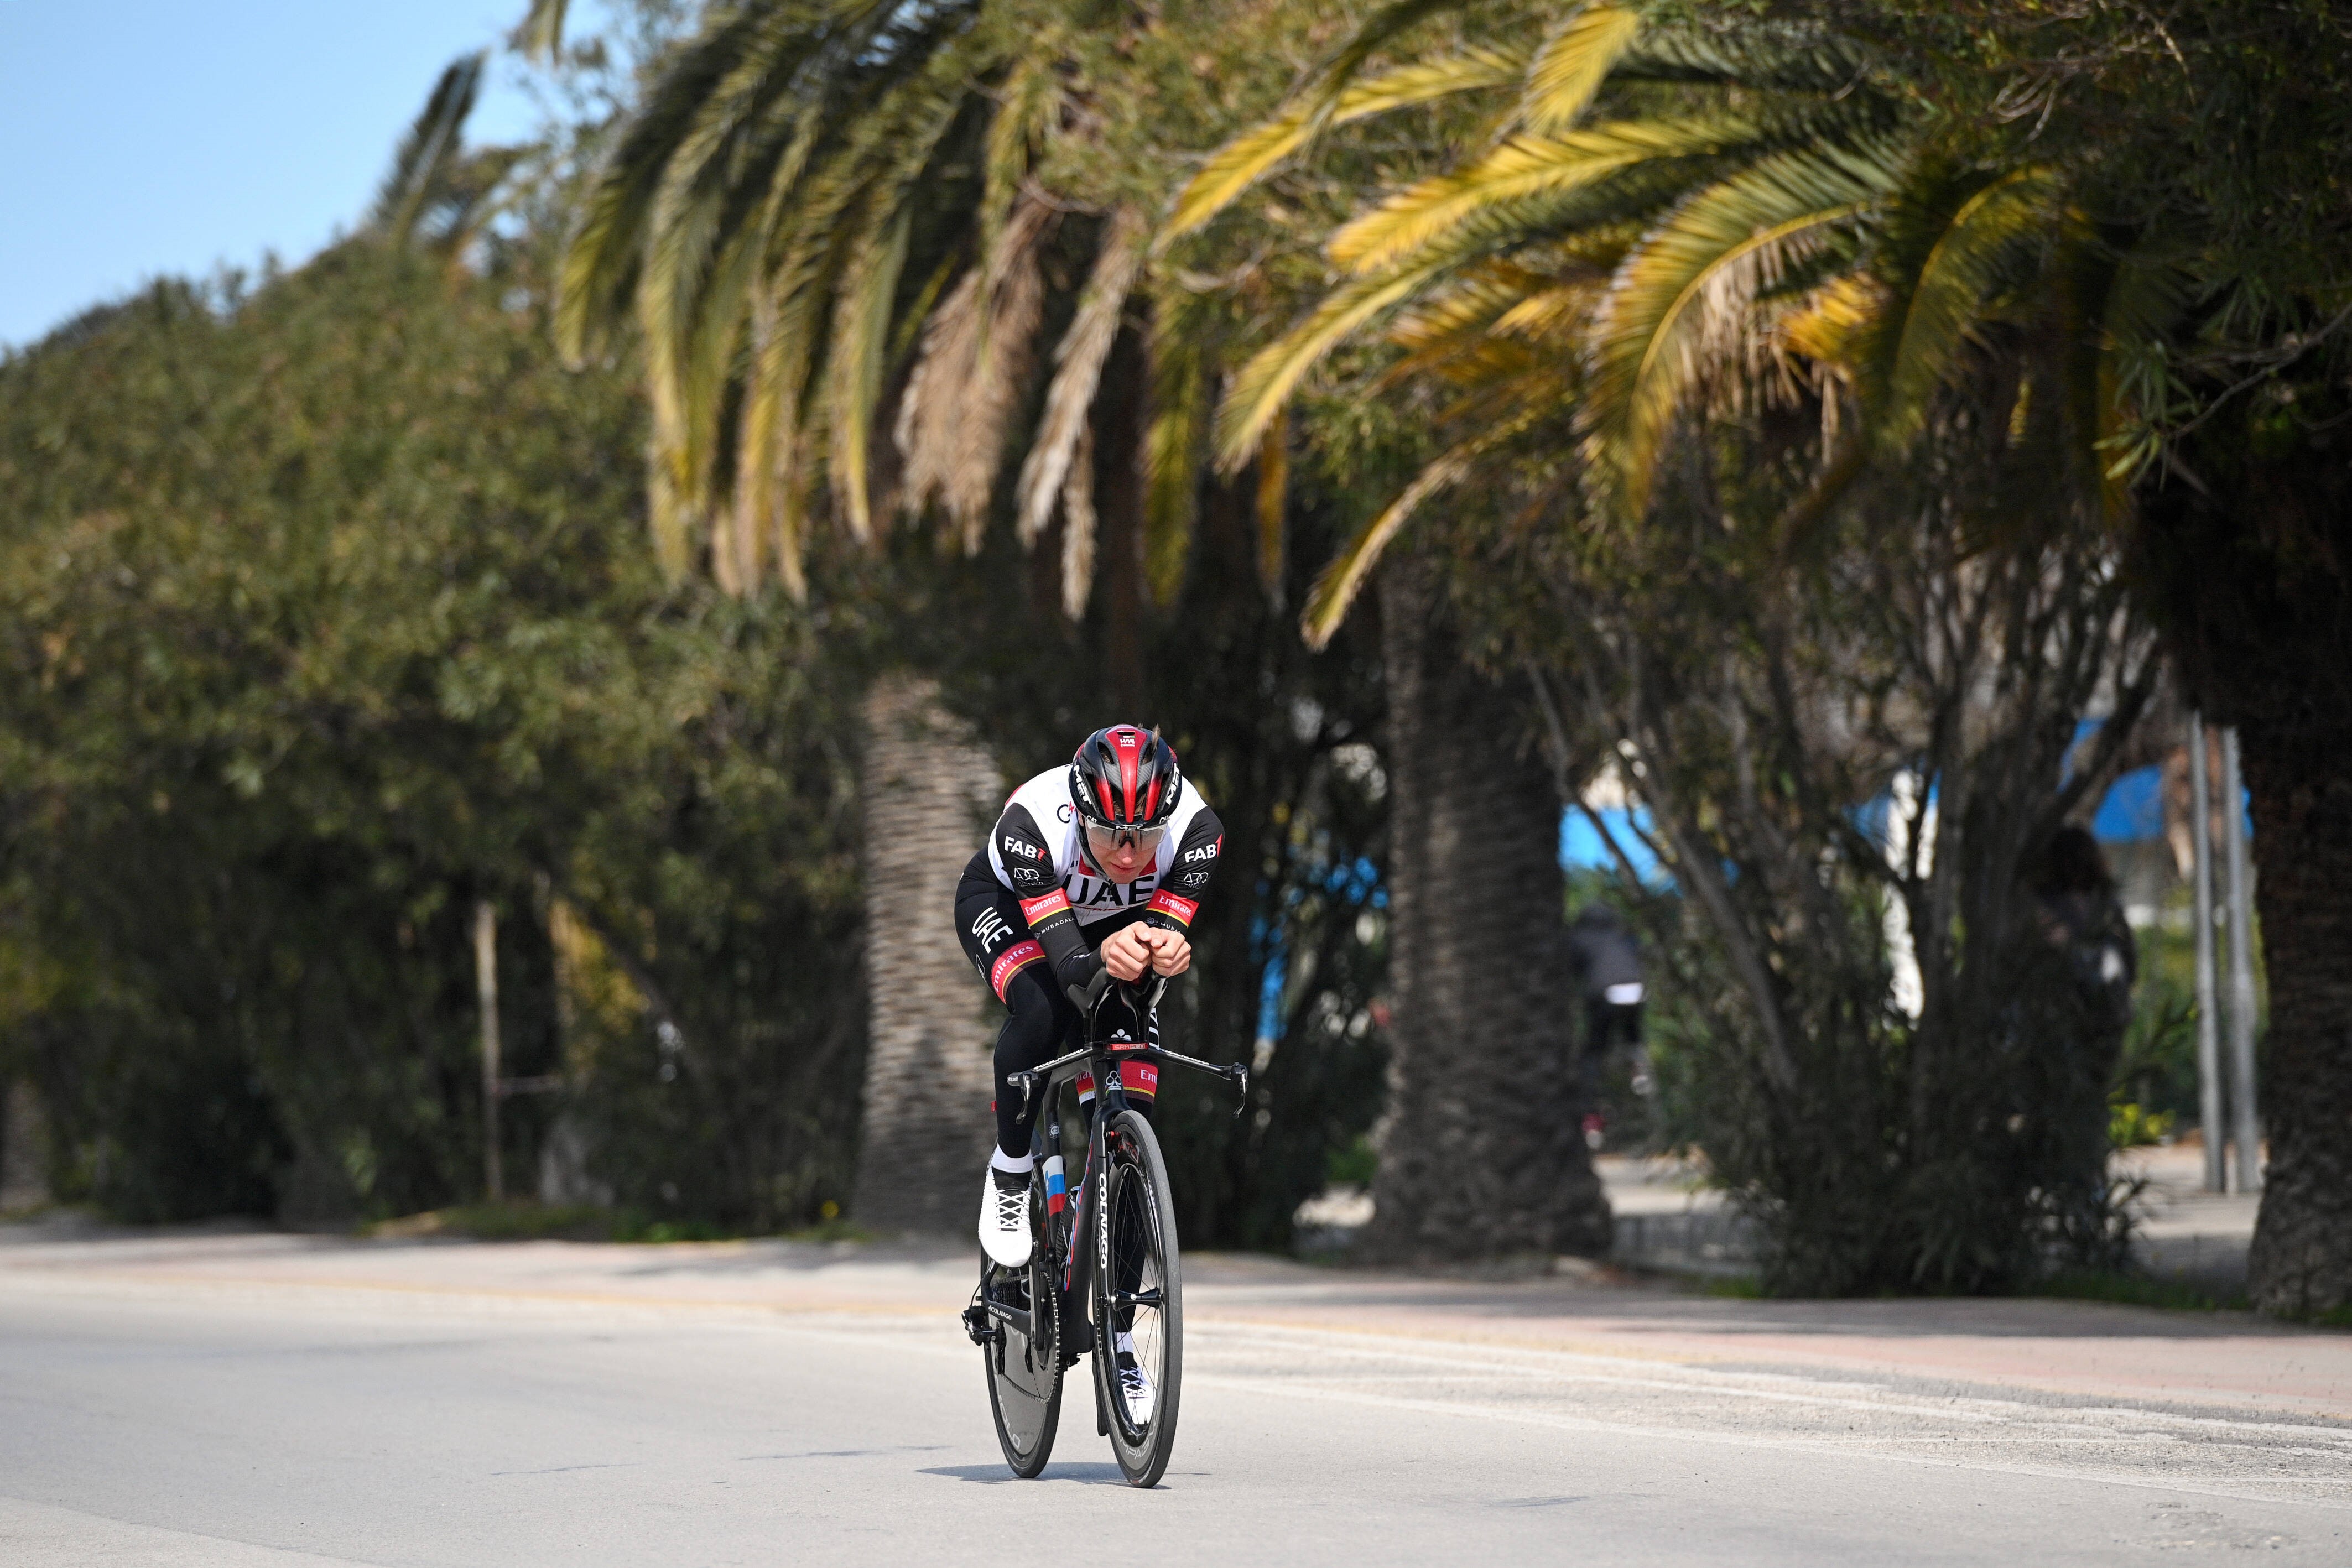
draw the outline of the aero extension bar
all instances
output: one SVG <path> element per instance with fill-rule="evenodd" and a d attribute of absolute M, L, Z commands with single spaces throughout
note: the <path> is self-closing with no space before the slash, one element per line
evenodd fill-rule
<path fill-rule="evenodd" d="M 1097 1054 L 1118 1061 L 1150 1060 L 1185 1067 L 1222 1080 L 1237 1087 L 1240 1098 L 1235 1115 L 1245 1106 L 1250 1070 L 1246 1063 L 1218 1064 L 1149 1044 L 1118 1045 L 1090 1043 L 1025 1071 L 1008 1075 L 1007 1082 L 1021 1088 L 1024 1114 L 1027 1114 L 1035 1089 L 1055 1074 Z M 1089 996 L 1086 998 L 1087 1032 L 1091 1037 L 1102 1002 L 1116 989 L 1126 989 L 1123 983 L 1112 981 L 1107 971 L 1098 971 Z M 1165 977 L 1155 976 L 1148 996 L 1139 998 L 1129 991 L 1129 998 L 1139 1016 L 1155 1004 L 1166 983 Z"/>

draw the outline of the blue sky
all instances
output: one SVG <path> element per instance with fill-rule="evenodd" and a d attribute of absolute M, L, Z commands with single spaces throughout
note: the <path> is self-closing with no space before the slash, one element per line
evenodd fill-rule
<path fill-rule="evenodd" d="M 102 5 L 64 0 L 0 0 L 0 345 L 23 346 L 89 306 L 122 296 L 159 274 L 209 275 L 222 263 L 252 267 L 269 251 L 289 264 L 308 256 L 363 213 L 400 134 L 420 109 L 440 70 L 457 54 L 498 42 L 525 10 L 525 0 L 125 0 Z M 499 57 L 469 132 L 475 141 L 520 138 L 538 119 L 512 57 Z"/>

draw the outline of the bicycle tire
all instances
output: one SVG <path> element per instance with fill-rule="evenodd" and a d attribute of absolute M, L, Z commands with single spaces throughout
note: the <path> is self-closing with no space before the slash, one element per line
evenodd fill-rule
<path fill-rule="evenodd" d="M 1016 1477 L 1032 1479 L 1043 1471 L 1051 1454 L 1058 1423 L 1064 1382 L 1057 1282 L 1051 1260 L 1050 1228 L 1039 1223 L 1045 1211 L 1045 1195 L 1041 1178 L 1032 1187 L 1033 1212 L 1038 1230 L 1029 1264 L 1018 1270 L 1006 1270 L 982 1259 L 982 1300 L 1008 1301 L 1008 1288 L 1017 1282 L 1034 1328 L 1040 1330 L 1032 1340 L 1010 1322 L 996 1319 L 990 1341 L 982 1347 L 992 1418 L 1004 1458 Z"/>
<path fill-rule="evenodd" d="M 1097 1261 L 1091 1289 L 1096 1343 L 1093 1360 L 1097 1396 L 1108 1416 L 1108 1435 L 1123 1476 L 1132 1487 L 1151 1488 L 1160 1479 L 1172 1454 L 1180 1406 L 1182 1362 L 1181 1261 L 1169 1180 L 1162 1153 L 1149 1121 L 1130 1109 L 1115 1119 L 1106 1136 L 1105 1200 L 1093 1218 Z M 1154 1399 L 1148 1419 L 1139 1424 L 1117 1379 L 1118 1312 L 1127 1308 L 1138 1360 L 1153 1381 Z M 1131 1256 L 1137 1266 L 1137 1287 L 1125 1302 L 1118 1301 L 1118 1260 Z"/>

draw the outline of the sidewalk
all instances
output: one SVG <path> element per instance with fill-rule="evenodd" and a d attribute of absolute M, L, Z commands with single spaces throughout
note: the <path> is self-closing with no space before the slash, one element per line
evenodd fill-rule
<path fill-rule="evenodd" d="M 2126 1150 L 2116 1156 L 2113 1166 L 2116 1176 L 2143 1178 L 2147 1184 L 2137 1207 L 2136 1259 L 2152 1276 L 2176 1280 L 2223 1298 L 2244 1291 L 2248 1255 L 2261 1199 L 2259 1194 L 2210 1193 L 2203 1190 L 2203 1151 L 2194 1145 Z"/>
<path fill-rule="evenodd" d="M 2300 1329 L 2238 1312 L 2183 1312 L 2043 1299 L 1769 1301 L 1703 1296 L 1595 1267 L 1526 1281 L 1321 1268 L 1272 1257 L 1194 1254 L 1185 1258 L 1187 1318 L 1193 1322 L 1441 1342 L 1722 1370 L 1874 1373 L 1948 1385 L 1954 1396 L 1990 1388 L 2231 1411 L 2268 1419 L 2352 1421 L 2352 1334 Z M 349 1305 L 579 1313 L 802 1314 L 953 1323 L 977 1272 L 969 1245 L 747 1242 L 665 1245 L 376 1241 L 243 1231 L 117 1233 L 77 1239 L 52 1226 L 0 1225 L 0 1294 L 268 1298 L 326 1312 Z"/>
<path fill-rule="evenodd" d="M 2135 1260 L 2150 1276 L 2189 1284 L 2223 1300 L 2244 1291 L 2247 1258 L 2260 1202 L 2259 1194 L 2215 1194 L 2202 1191 L 2202 1150 L 2190 1146 L 2137 1148 L 2115 1155 L 2112 1174 L 2147 1183 L 2136 1205 Z M 1612 1260 L 1625 1266 L 1707 1277 L 1735 1276 L 1753 1272 L 1757 1244 L 1752 1227 L 1727 1207 L 1723 1193 L 1703 1187 L 1697 1167 L 1671 1158 L 1603 1155 L 1594 1159 L 1618 1222 Z"/>

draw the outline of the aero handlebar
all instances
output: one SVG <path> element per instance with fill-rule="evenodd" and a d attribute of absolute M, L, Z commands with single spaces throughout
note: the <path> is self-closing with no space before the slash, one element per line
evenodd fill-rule
<path fill-rule="evenodd" d="M 1058 1071 L 1096 1055 L 1114 1056 L 1120 1060 L 1151 1060 L 1197 1071 L 1234 1085 L 1240 1092 L 1235 1115 L 1245 1106 L 1250 1068 L 1242 1062 L 1219 1064 L 1149 1044 L 1117 1045 L 1092 1040 L 1101 1007 L 1115 992 L 1123 993 L 1139 1017 L 1149 1012 L 1163 993 L 1167 977 L 1155 975 L 1139 994 L 1127 983 L 1115 981 L 1105 969 L 1084 989 L 1070 988 L 1073 1001 L 1078 1001 L 1085 1011 L 1090 1043 L 1031 1070 L 1008 1075 L 1007 1082 L 1018 1087 L 1023 1094 L 1023 1113 L 1026 1116 L 1034 1090 Z"/>

